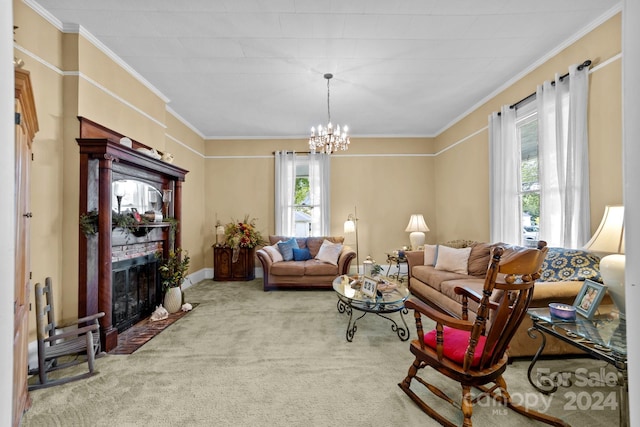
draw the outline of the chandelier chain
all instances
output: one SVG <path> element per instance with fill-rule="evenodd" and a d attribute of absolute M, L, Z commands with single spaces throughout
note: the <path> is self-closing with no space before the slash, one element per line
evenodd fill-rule
<path fill-rule="evenodd" d="M 327 78 L 327 103 L 328 119 L 328 123 L 331 123 L 330 106 L 330 78 Z"/>

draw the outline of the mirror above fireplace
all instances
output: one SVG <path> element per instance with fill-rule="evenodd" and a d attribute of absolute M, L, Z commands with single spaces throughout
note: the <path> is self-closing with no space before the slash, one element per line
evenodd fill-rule
<path fill-rule="evenodd" d="M 162 192 L 154 186 L 143 181 L 131 179 L 120 179 L 112 182 L 112 205 L 115 209 L 116 205 L 120 209 L 117 213 L 123 213 L 135 210 L 140 213 L 152 212 L 161 212 L 162 208 Z"/>

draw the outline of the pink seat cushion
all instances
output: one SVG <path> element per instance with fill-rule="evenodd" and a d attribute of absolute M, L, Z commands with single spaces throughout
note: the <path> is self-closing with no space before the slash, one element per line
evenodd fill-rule
<path fill-rule="evenodd" d="M 443 353 L 445 357 L 459 364 L 463 364 L 465 355 L 469 342 L 470 332 L 456 329 L 445 326 L 443 329 Z M 473 356 L 472 366 L 479 365 L 486 340 L 486 336 L 480 336 Z M 437 349 L 436 340 L 436 331 L 435 329 L 425 334 L 424 339 L 425 344 L 433 349 Z"/>

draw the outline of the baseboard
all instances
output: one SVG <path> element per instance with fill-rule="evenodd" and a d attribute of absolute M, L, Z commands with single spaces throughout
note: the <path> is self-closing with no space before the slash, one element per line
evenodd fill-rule
<path fill-rule="evenodd" d="M 183 290 L 187 289 L 192 286 L 204 280 L 208 280 L 213 279 L 214 275 L 214 268 L 204 268 L 196 272 L 192 273 L 187 276 L 187 279 L 182 286 Z M 260 266 L 255 269 L 255 278 L 264 278 L 263 270 Z"/>

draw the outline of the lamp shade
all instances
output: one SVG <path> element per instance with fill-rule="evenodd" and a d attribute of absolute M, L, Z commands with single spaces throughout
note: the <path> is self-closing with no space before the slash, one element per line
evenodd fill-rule
<path fill-rule="evenodd" d="M 430 231 L 426 224 L 424 218 L 422 214 L 412 214 L 410 218 L 409 222 L 404 232 L 425 232 Z"/>
<path fill-rule="evenodd" d="M 584 247 L 585 250 L 602 254 L 622 254 L 625 252 L 624 241 L 624 206 L 606 206 L 602 221 L 594 234 L 590 240 Z"/>
<path fill-rule="evenodd" d="M 344 222 L 344 233 L 352 233 L 356 231 L 355 221 L 348 219 L 348 220 Z"/>

